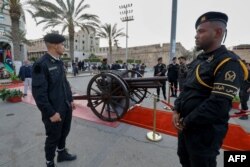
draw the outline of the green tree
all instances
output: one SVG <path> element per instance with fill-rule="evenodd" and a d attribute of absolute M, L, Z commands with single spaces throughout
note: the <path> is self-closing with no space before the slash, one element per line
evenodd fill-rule
<path fill-rule="evenodd" d="M 108 41 L 109 50 L 108 57 L 108 62 L 111 63 L 112 63 L 112 46 L 115 41 L 118 37 L 122 37 L 125 36 L 125 33 L 122 32 L 122 29 L 117 29 L 117 25 L 116 23 L 112 26 L 111 24 L 105 23 L 103 26 L 102 24 L 98 30 L 97 36 L 101 37 L 102 38 L 106 38 Z"/>
<path fill-rule="evenodd" d="M 22 38 L 21 33 L 25 38 L 25 34 L 22 34 L 22 32 L 20 29 L 20 20 L 22 16 L 25 21 L 24 14 L 24 12 L 20 0 L 7 0 L 9 7 L 9 12 L 11 20 L 11 33 L 10 31 L 11 38 L 13 43 L 13 47 L 15 60 L 23 60 L 23 58 L 21 56 L 20 47 Z"/>
<path fill-rule="evenodd" d="M 8 31 L 4 36 L 5 36 L 12 40 L 13 41 L 16 39 L 12 37 L 14 36 L 19 36 L 18 37 L 21 43 L 28 44 L 26 45 L 31 45 L 30 41 L 26 38 L 26 34 L 25 31 L 19 29 L 19 31 L 15 32 L 15 35 L 13 35 L 13 32 L 12 31 Z"/>
<path fill-rule="evenodd" d="M 87 31 L 89 33 L 90 31 L 94 31 L 94 33 L 97 26 L 98 28 L 99 18 L 97 15 L 85 13 L 86 9 L 90 8 L 90 4 L 84 4 L 84 0 L 80 0 L 80 1 L 76 6 L 75 1 L 76 0 L 56 0 L 56 3 L 50 2 L 50 0 L 37 0 L 33 1 L 29 1 L 28 4 L 30 4 L 33 9 L 29 10 L 28 11 L 36 21 L 38 25 L 43 23 L 45 24 L 43 28 L 44 30 L 48 28 L 53 28 L 57 26 L 61 26 L 62 28 L 62 33 L 66 30 L 68 30 L 69 38 L 70 52 L 71 60 L 74 60 L 74 39 L 75 29 L 76 27 L 80 27 L 83 31 Z M 41 19 L 38 22 L 37 19 Z"/>

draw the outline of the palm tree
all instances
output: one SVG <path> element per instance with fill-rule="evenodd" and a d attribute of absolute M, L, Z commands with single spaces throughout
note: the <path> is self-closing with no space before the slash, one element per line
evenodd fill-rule
<path fill-rule="evenodd" d="M 57 26 L 61 26 L 62 28 L 62 34 L 67 29 L 68 31 L 69 37 L 70 53 L 71 59 L 73 62 L 74 58 L 74 39 L 75 29 L 76 27 L 80 27 L 83 31 L 87 31 L 89 34 L 89 31 L 94 31 L 95 33 L 95 28 L 98 27 L 99 20 L 97 15 L 90 14 L 86 13 L 84 13 L 85 10 L 91 6 L 87 4 L 84 4 L 84 0 L 81 0 L 75 8 L 75 0 L 56 0 L 56 3 L 51 2 L 48 0 L 34 0 L 36 1 L 31 1 L 27 2 L 33 7 L 33 10 L 28 10 L 28 11 L 33 17 L 37 22 L 36 17 L 37 18 L 42 19 L 36 23 L 38 24 L 37 25 L 44 23 L 45 24 L 43 28 L 44 30 L 48 28 L 53 28 Z"/>
<path fill-rule="evenodd" d="M 122 32 L 122 29 L 117 29 L 117 24 L 116 22 L 112 28 L 112 25 L 110 24 L 106 23 L 103 25 L 101 25 L 98 31 L 97 37 L 98 36 L 102 38 L 106 38 L 108 40 L 109 50 L 108 59 L 109 63 L 112 63 L 112 45 L 118 37 L 122 37 L 125 36 L 125 33 Z"/>
<path fill-rule="evenodd" d="M 24 12 L 20 0 L 7 0 L 9 7 L 9 12 L 11 20 L 11 39 L 13 39 L 15 40 L 12 40 L 13 44 L 13 47 L 15 60 L 22 60 L 23 58 L 21 56 L 20 47 L 21 41 L 19 31 L 20 33 L 20 22 L 19 22 L 21 17 L 23 16 L 24 18 Z"/>
<path fill-rule="evenodd" d="M 23 43 L 27 45 L 31 45 L 30 41 L 26 38 L 26 32 L 22 30 L 19 29 L 19 31 L 15 32 L 15 35 L 16 37 L 17 35 L 21 43 Z M 5 36 L 13 41 L 16 40 L 12 37 L 14 36 L 12 33 L 14 32 L 10 31 L 6 31 L 8 32 L 3 36 Z"/>

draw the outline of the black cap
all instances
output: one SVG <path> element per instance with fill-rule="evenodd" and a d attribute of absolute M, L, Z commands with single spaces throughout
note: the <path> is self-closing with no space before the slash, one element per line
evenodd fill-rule
<path fill-rule="evenodd" d="M 64 42 L 65 40 L 64 36 L 61 35 L 56 33 L 48 33 L 50 34 L 46 34 L 44 37 L 44 41 L 48 43 L 54 44 L 58 44 Z"/>
<path fill-rule="evenodd" d="M 201 24 L 205 22 L 212 21 L 218 21 L 222 22 L 226 25 L 227 25 L 228 17 L 226 14 L 219 12 L 208 12 L 206 13 L 205 13 L 198 18 L 195 24 L 195 28 L 197 29 L 197 27 Z"/>

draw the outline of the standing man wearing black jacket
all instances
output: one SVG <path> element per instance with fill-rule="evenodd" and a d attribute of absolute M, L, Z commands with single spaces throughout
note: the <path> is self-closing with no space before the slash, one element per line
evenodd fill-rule
<path fill-rule="evenodd" d="M 179 66 L 176 62 L 176 61 L 177 60 L 175 56 L 172 60 L 172 63 L 168 65 L 168 73 L 167 73 L 169 84 L 170 82 L 171 97 L 177 97 L 177 92 L 178 84 L 177 80 L 178 82 L 178 76 Z"/>
<path fill-rule="evenodd" d="M 219 150 L 221 146 L 228 129 L 229 112 L 232 106 L 232 100 L 237 93 L 243 80 L 248 78 L 248 72 L 246 67 L 237 55 L 228 51 L 225 46 L 221 45 L 226 32 L 226 27 L 228 19 L 226 14 L 218 12 L 209 12 L 200 16 L 196 22 L 196 33 L 195 40 L 197 49 L 204 51 L 194 61 L 190 63 L 186 81 L 183 90 L 175 101 L 174 107 L 173 122 L 174 126 L 179 130 L 178 137 L 178 148 L 177 152 L 181 163 L 183 167 L 216 167 L 216 156 L 219 154 Z"/>
<path fill-rule="evenodd" d="M 166 65 L 162 63 L 162 57 L 158 58 L 158 63 L 154 68 L 154 76 L 165 76 L 166 70 Z M 164 81 L 161 82 L 162 86 L 162 89 L 164 100 L 166 100 L 166 82 Z M 159 101 L 160 97 L 160 87 L 158 87 L 157 90 L 157 97 L 158 97 L 157 101 Z"/>
<path fill-rule="evenodd" d="M 42 57 L 33 65 L 32 81 L 32 92 L 37 105 L 42 115 L 42 120 L 45 126 L 46 133 L 45 150 L 45 154 L 47 167 L 53 167 L 55 166 L 54 162 L 55 152 L 57 148 L 58 155 L 57 160 L 58 162 L 76 160 L 76 155 L 69 154 L 65 147 L 66 143 L 66 137 L 68 136 L 70 129 L 72 117 L 72 110 L 74 109 L 74 105 L 73 101 L 72 94 L 69 83 L 66 78 L 63 63 L 60 59 L 60 57 L 64 52 L 64 44 L 65 38 L 61 35 L 55 33 L 52 33 L 45 35 L 44 40 L 48 50 L 48 52 Z"/>

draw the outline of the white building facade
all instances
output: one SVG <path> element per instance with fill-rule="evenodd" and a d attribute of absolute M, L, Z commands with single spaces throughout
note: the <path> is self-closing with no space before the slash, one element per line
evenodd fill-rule
<path fill-rule="evenodd" d="M 88 58 L 91 54 L 95 54 L 99 49 L 99 46 L 100 40 L 93 31 L 89 33 L 81 30 L 77 32 L 76 31 L 74 38 L 74 61 L 77 62 L 80 60 L 83 60 Z M 28 59 L 37 58 L 41 57 L 42 55 L 46 53 L 47 50 L 44 42 L 43 38 L 39 38 L 41 39 L 30 40 L 31 44 L 31 46 L 28 46 Z M 64 37 L 66 38 L 65 45 L 65 52 L 63 56 L 65 58 L 70 58 L 69 51 L 69 37 L 67 36 Z"/>

